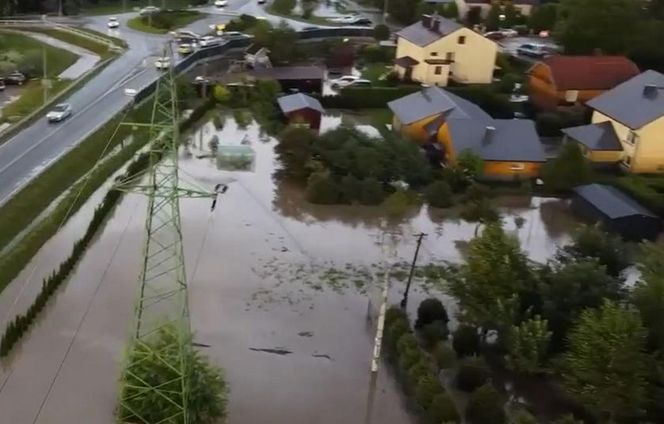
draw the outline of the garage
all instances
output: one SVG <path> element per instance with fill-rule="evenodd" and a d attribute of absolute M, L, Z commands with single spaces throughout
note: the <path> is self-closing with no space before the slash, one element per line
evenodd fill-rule
<path fill-rule="evenodd" d="M 595 223 L 601 223 L 607 230 L 620 235 L 625 239 L 630 241 L 655 240 L 662 229 L 662 223 L 659 217 L 619 190 L 610 186 L 598 184 L 591 184 L 575 187 L 571 207 L 573 212 L 585 220 Z"/>

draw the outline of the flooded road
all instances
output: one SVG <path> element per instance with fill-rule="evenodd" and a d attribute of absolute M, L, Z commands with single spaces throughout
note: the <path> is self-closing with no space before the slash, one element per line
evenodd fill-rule
<path fill-rule="evenodd" d="M 223 367 L 230 387 L 229 424 L 352 423 L 406 424 L 415 422 L 406 409 L 399 388 L 385 366 L 380 367 L 371 412 L 366 414 L 371 380 L 369 370 L 377 306 L 384 269 L 397 263 L 388 298 L 397 304 L 404 288 L 405 264 L 413 257 L 416 233 L 427 232 L 418 264 L 457 262 L 462 258 L 459 249 L 474 235 L 476 225 L 456 219 L 456 211 L 421 208 L 399 221 L 387 221 L 378 208 L 347 206 L 316 206 L 303 202 L 301 188 L 273 180 L 276 164 L 272 139 L 262 136 L 256 123 L 239 126 L 231 116 L 224 117 L 221 131 L 210 121 L 180 151 L 182 184 L 212 189 L 217 183 L 229 183 L 229 191 L 221 196 L 214 212 L 208 199 L 184 199 L 181 206 L 187 273 L 189 277 L 191 318 L 196 342 L 210 347 L 201 348 L 215 363 Z M 15 353 L 3 363 L 0 378 L 0 409 L 4 421 L 19 424 L 112 423 L 124 350 L 133 316 L 143 237 L 146 200 L 138 195 L 127 195 L 121 203 L 70 279 L 53 299 Z M 573 223 L 560 200 L 523 197 L 498 199 L 506 228 L 515 234 L 532 260 L 545 261 L 558 245 L 567 241 Z M 30 271 L 40 281 L 69 251 L 70 245 L 83 231 L 98 197 L 85 207 L 40 251 L 26 271 L 0 295 L 0 317 L 26 308 L 38 288 L 38 280 L 24 290 L 23 300 L 12 306 Z M 422 271 L 415 280 L 408 307 L 412 314 L 428 292 L 438 294 L 453 311 L 454 301 L 443 295 L 444 277 Z M 241 164 L 239 172 L 219 169 L 219 161 L 216 152 L 228 152 L 242 145 L 254 158 Z"/>

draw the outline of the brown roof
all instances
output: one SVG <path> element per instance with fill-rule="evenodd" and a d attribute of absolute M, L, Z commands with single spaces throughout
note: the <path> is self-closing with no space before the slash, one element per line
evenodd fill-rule
<path fill-rule="evenodd" d="M 543 59 L 542 63 L 549 67 L 555 85 L 558 90 L 608 90 L 639 74 L 639 70 L 635 64 L 624 56 L 570 56 L 556 55 Z"/>
<path fill-rule="evenodd" d="M 404 68 L 406 68 L 419 64 L 419 61 L 409 56 L 405 56 L 398 58 L 395 60 L 395 64 Z"/>

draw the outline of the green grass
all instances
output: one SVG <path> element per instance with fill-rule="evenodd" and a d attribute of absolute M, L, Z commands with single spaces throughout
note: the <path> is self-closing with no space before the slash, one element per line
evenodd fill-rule
<path fill-rule="evenodd" d="M 29 81 L 23 88 L 20 98 L 6 106 L 2 110 L 2 121 L 7 121 L 16 122 L 28 115 L 44 104 L 44 88 L 40 81 Z M 62 80 L 56 79 L 52 81 L 52 85 L 48 92 L 49 99 L 57 95 L 71 83 L 71 80 Z"/>
<path fill-rule="evenodd" d="M 95 4 L 88 2 L 83 2 L 81 9 L 81 13 L 87 15 L 103 15 L 116 14 L 126 12 L 132 12 L 136 8 L 140 9 L 141 8 L 150 5 L 150 0 L 125 0 L 126 7 L 123 11 L 123 4 L 122 0 L 109 1 L 101 0 Z M 181 9 L 186 8 L 197 2 L 192 0 L 165 0 L 165 9 Z M 152 0 L 151 4 L 162 8 L 162 4 L 161 0 Z"/>
<path fill-rule="evenodd" d="M 369 64 L 362 70 L 361 75 L 363 79 L 367 79 L 371 81 L 375 85 L 385 85 L 385 80 L 380 78 L 383 77 L 390 73 L 393 69 L 391 65 L 388 68 L 388 65 L 383 63 L 378 63 L 374 64 Z"/>
<path fill-rule="evenodd" d="M 176 11 L 169 14 L 172 20 L 167 26 L 159 25 L 155 25 L 154 21 L 160 19 L 155 15 L 153 18 L 153 25 L 148 25 L 148 18 L 138 16 L 129 20 L 127 24 L 128 27 L 137 31 L 155 34 L 164 34 L 181 27 L 185 26 L 198 20 L 204 17 L 205 15 L 196 11 L 184 11 Z"/>
<path fill-rule="evenodd" d="M 42 64 L 43 50 L 46 54 L 47 66 L 47 75 L 50 77 L 55 77 L 72 65 L 78 60 L 78 56 L 68 51 L 51 46 L 24 35 L 5 32 L 0 32 L 0 54 L 7 52 L 12 50 L 21 54 L 25 60 L 29 61 L 29 65 L 38 66 L 40 77 Z"/>
<path fill-rule="evenodd" d="M 96 41 L 70 32 L 53 29 L 38 29 L 32 29 L 32 31 L 42 33 L 67 43 L 75 45 L 99 55 L 102 60 L 112 57 L 116 54 L 107 45 Z M 126 47 L 126 43 L 123 41 L 118 39 L 114 39 L 93 31 L 86 31 L 98 36 L 100 36 L 108 39 L 121 47 Z"/>

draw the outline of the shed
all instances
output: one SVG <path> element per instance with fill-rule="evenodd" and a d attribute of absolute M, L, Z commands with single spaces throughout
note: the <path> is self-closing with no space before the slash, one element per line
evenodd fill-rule
<path fill-rule="evenodd" d="M 284 92 L 295 91 L 310 93 L 322 93 L 324 73 L 322 68 L 315 66 L 286 66 L 282 67 L 264 68 L 253 70 L 250 74 L 251 77 L 258 79 L 276 80 L 280 83 L 281 87 Z"/>
<path fill-rule="evenodd" d="M 582 218 L 589 221 L 602 223 L 607 230 L 617 233 L 625 239 L 634 241 L 649 240 L 655 240 L 662 229 L 662 222 L 656 215 L 645 208 L 629 196 L 614 187 L 598 184 L 590 184 L 576 187 L 574 190 L 575 194 L 572 200 L 572 210 Z"/>
<path fill-rule="evenodd" d="M 313 129 L 319 129 L 322 115 L 325 111 L 318 100 L 305 94 L 298 93 L 278 98 L 278 103 L 281 110 L 291 124 L 304 124 Z"/>

